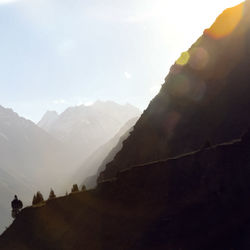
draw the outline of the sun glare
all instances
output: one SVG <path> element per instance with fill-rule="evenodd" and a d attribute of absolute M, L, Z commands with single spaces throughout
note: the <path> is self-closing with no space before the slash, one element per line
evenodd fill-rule
<path fill-rule="evenodd" d="M 153 12 L 154 22 L 153 31 L 154 29 L 157 39 L 163 41 L 162 44 L 170 53 L 168 54 L 169 66 L 178 58 L 177 62 L 175 63 L 181 66 L 188 64 L 193 68 L 197 70 L 204 68 L 209 60 L 209 55 L 204 49 L 198 48 L 195 50 L 189 51 L 190 46 L 204 33 L 215 39 L 219 39 L 227 36 L 236 28 L 242 18 L 243 8 L 244 5 L 241 0 L 223 0 L 217 1 L 213 0 L 209 1 L 199 1 L 195 0 L 185 1 L 181 1 L 159 0 L 154 6 Z M 229 20 L 228 15 L 233 15 L 233 19 Z M 216 25 L 212 24 L 216 21 Z M 236 8 L 231 8 L 236 6 Z"/>
<path fill-rule="evenodd" d="M 211 30 L 211 35 L 218 37 L 224 36 L 231 32 L 237 25 L 240 20 L 242 16 L 242 4 L 238 5 L 243 2 L 239 0 L 224 0 L 216 1 L 212 0 L 206 2 L 194 0 L 188 1 L 162 1 L 158 2 L 156 9 L 154 11 L 154 15 L 158 20 L 158 29 L 164 29 L 165 37 L 170 40 L 174 39 L 173 44 L 181 43 L 180 38 L 182 36 L 186 38 L 185 43 L 190 45 L 205 29 L 210 27 L 218 16 L 226 9 L 228 9 L 226 12 L 227 16 L 232 14 L 232 10 L 229 8 L 239 5 L 237 9 L 234 14 L 234 18 L 231 23 L 227 20 L 221 20 L 219 26 Z"/>
<path fill-rule="evenodd" d="M 239 4 L 239 5 L 233 8 L 226 9 L 217 19 L 215 23 L 208 29 L 205 30 L 205 34 L 215 39 L 219 39 L 227 36 L 232 33 L 239 23 L 242 18 L 243 14 L 243 4 Z"/>

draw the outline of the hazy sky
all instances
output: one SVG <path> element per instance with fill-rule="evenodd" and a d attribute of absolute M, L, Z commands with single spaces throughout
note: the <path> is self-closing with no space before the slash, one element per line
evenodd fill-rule
<path fill-rule="evenodd" d="M 37 122 L 46 110 L 55 110 L 62 112 L 66 107 L 82 104 L 89 104 L 98 99 L 105 100 L 112 100 L 122 104 L 128 102 L 137 106 L 143 110 L 159 89 L 170 67 L 183 51 L 187 50 L 191 45 L 202 33 L 204 29 L 210 26 L 223 9 L 242 2 L 238 0 L 212 0 L 208 1 L 186 0 L 76 0 L 0 0 L 0 104 L 13 109 L 21 115 Z"/>

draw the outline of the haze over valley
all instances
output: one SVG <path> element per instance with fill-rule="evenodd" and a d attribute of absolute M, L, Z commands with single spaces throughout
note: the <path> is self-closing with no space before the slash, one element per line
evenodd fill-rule
<path fill-rule="evenodd" d="M 250 250 L 250 72 L 250 0 L 241 3 L 235 0 L 207 1 L 160 1 L 146 0 L 112 1 L 108 0 L 80 1 L 73 2 L 54 0 L 0 0 L 0 29 L 5 36 L 0 40 L 1 66 L 0 82 L 8 83 L 0 88 L 0 180 L 0 250 L 81 250 Z"/>
<path fill-rule="evenodd" d="M 84 161 L 92 153 L 105 143 L 109 141 L 129 120 L 140 115 L 139 109 L 128 104 L 124 105 L 120 105 L 110 101 L 99 101 L 90 106 L 84 106 L 70 107 L 59 115 L 56 112 L 48 111 L 37 125 L 32 122 L 21 117 L 16 113 L 10 109 L 0 107 L 0 154 L 1 162 L 0 166 L 1 176 L 1 190 L 0 212 L 1 230 L 10 223 L 10 202 L 15 193 L 19 195 L 25 203 L 25 205 L 30 205 L 34 194 L 38 191 L 42 192 L 46 197 L 49 193 L 51 187 L 59 195 L 65 194 L 76 181 L 71 178 L 78 170 L 80 165 L 83 173 L 79 184 L 82 184 L 83 180 L 93 174 L 95 170 L 87 170 L 88 166 L 85 166 Z M 96 171 L 99 166 L 97 164 Z"/>

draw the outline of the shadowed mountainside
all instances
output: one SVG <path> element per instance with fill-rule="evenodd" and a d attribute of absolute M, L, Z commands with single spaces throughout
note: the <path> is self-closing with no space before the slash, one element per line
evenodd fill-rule
<path fill-rule="evenodd" d="M 132 133 L 124 143 L 123 147 L 99 178 L 99 183 L 96 189 L 85 192 L 81 192 L 47 202 L 46 206 L 26 208 L 0 238 L 0 249 L 44 249 L 133 250 L 233 250 L 250 250 L 250 153 L 250 132 L 246 133 L 243 138 L 239 139 L 250 123 L 250 79 L 249 75 L 250 53 L 250 15 L 249 0 L 245 3 L 225 11 L 192 47 L 180 57 L 172 68 L 160 92 L 152 102 L 137 123 Z M 201 148 L 207 140 L 218 146 L 207 147 L 208 143 Z"/>
<path fill-rule="evenodd" d="M 213 145 L 238 138 L 248 127 L 250 123 L 250 77 L 249 73 L 250 57 L 250 0 L 225 11 L 220 15 L 210 29 L 205 30 L 203 34 L 187 52 L 183 53 L 172 67 L 159 93 L 151 102 L 135 126 L 133 131 L 129 138 L 125 140 L 123 148 L 106 168 L 98 181 L 114 177 L 118 171 L 133 165 L 142 164 L 152 161 L 163 159 L 196 150 L 208 139 Z"/>
<path fill-rule="evenodd" d="M 171 250 L 214 250 L 229 249 L 245 250 L 250 248 L 250 184 L 249 180 L 250 176 L 250 134 L 248 133 L 242 140 L 202 149 L 195 152 L 167 160 L 134 167 L 119 173 L 116 179 L 100 183 L 96 190 L 81 192 L 46 202 L 46 206 L 25 208 L 11 226 L 3 234 L 0 238 L 0 249 L 18 249 L 22 250 L 35 249 L 82 249 L 95 250 L 118 249 L 129 250 L 133 249 L 142 250 Z"/>

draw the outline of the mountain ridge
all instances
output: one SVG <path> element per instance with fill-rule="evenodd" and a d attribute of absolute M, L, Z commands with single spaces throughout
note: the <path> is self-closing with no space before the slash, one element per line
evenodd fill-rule
<path fill-rule="evenodd" d="M 89 106 L 83 105 L 68 108 L 53 120 L 49 127 L 42 126 L 44 117 L 38 124 L 50 134 L 68 146 L 71 150 L 71 158 L 74 162 L 73 166 L 81 166 L 84 161 L 96 150 L 103 144 L 110 140 L 128 120 L 141 114 L 139 109 L 129 104 L 122 105 L 111 101 L 98 101 Z"/>
<path fill-rule="evenodd" d="M 245 9 L 231 33 L 223 37 L 215 38 L 207 31 L 185 52 L 181 56 L 171 68 L 159 93 L 150 103 L 135 126 L 133 131 L 128 139 L 124 141 L 124 145 L 122 149 L 116 156 L 113 162 L 109 163 L 99 178 L 99 181 L 113 177 L 121 170 L 129 166 L 141 164 L 174 156 L 197 149 L 207 140 L 213 144 L 217 144 L 239 138 L 248 127 L 250 123 L 248 112 L 250 108 L 249 95 L 250 91 L 248 67 L 249 63 L 250 44 L 249 39 L 250 30 L 249 26 L 250 22 L 249 14 L 250 12 L 249 1 L 229 9 L 230 14 Z M 210 29 L 214 30 L 217 22 L 228 13 L 227 9 L 215 22 Z M 227 17 L 224 27 L 232 20 Z"/>

